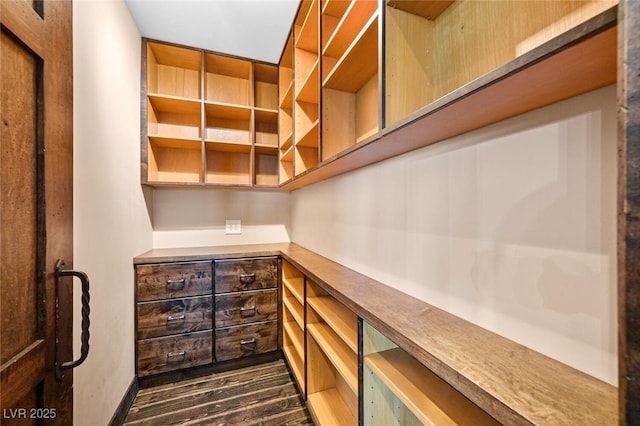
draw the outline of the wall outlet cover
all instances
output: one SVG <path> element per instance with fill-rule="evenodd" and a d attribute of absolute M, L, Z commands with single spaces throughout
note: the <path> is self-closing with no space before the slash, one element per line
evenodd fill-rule
<path fill-rule="evenodd" d="M 241 220 L 226 220 L 226 234 L 241 234 Z"/>

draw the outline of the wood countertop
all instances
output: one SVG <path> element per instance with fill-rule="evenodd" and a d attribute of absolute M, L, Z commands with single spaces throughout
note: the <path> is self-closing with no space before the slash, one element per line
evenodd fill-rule
<path fill-rule="evenodd" d="M 293 243 L 251 245 L 152 250 L 134 258 L 134 264 L 170 262 L 237 257 L 248 257 L 280 255 L 342 303 L 499 421 L 505 424 L 592 425 L 618 425 L 617 388 L 566 365 L 359 273 Z"/>

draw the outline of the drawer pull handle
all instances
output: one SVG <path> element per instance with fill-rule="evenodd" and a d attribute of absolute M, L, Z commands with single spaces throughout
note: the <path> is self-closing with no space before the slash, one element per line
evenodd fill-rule
<path fill-rule="evenodd" d="M 184 279 L 174 280 L 167 280 L 166 285 L 169 290 L 174 291 L 178 291 L 183 289 L 186 283 L 186 279 L 182 278 Z"/>
<path fill-rule="evenodd" d="M 181 357 L 185 357 L 186 355 L 186 351 L 182 351 L 178 353 L 173 353 L 171 352 L 167 354 L 167 358 L 171 359 L 172 358 Z"/>
<path fill-rule="evenodd" d="M 251 338 L 249 339 L 240 341 L 240 345 L 244 345 L 257 343 L 255 338 Z"/>
<path fill-rule="evenodd" d="M 254 312 L 254 314 L 256 309 L 255 305 L 247 307 L 242 307 L 240 308 L 240 312 L 241 314 L 245 314 L 248 312 Z"/>
<path fill-rule="evenodd" d="M 249 274 L 240 274 L 239 278 L 241 283 L 246 284 L 254 282 L 256 278 L 256 274 L 255 273 L 251 273 Z"/>
<path fill-rule="evenodd" d="M 185 316 L 183 313 L 182 315 L 174 317 L 175 316 L 168 316 L 167 319 L 168 322 L 173 321 L 181 320 L 185 320 Z"/>

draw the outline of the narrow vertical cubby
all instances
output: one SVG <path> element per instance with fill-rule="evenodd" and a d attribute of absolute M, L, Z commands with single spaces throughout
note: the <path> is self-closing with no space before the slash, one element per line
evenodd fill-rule
<path fill-rule="evenodd" d="M 319 123 L 320 114 L 319 105 L 320 100 L 319 89 L 319 71 L 320 67 L 318 50 L 319 46 L 319 0 L 303 0 L 300 10 L 294 25 L 295 48 L 294 53 L 294 91 L 295 95 L 294 118 L 294 149 L 293 158 L 295 175 L 298 175 L 313 167 L 319 163 L 320 144 Z"/>
<path fill-rule="evenodd" d="M 305 344 L 304 331 L 305 327 L 304 308 L 304 303 L 305 279 L 302 273 L 287 261 L 283 259 L 282 264 L 282 302 L 283 306 L 282 310 L 283 316 L 283 352 L 303 393 L 305 392 Z"/>
<path fill-rule="evenodd" d="M 255 63 L 254 68 L 254 143 L 255 175 L 254 184 L 262 186 L 273 186 L 279 183 L 278 151 L 278 116 L 279 112 L 278 87 L 278 66 Z"/>
<path fill-rule="evenodd" d="M 486 425 L 498 425 L 499 423 L 468 399 L 365 321 L 363 321 L 363 403 L 364 411 L 363 415 L 364 425 L 371 426 L 394 424 L 400 424 L 409 426 L 431 424 Z"/>
<path fill-rule="evenodd" d="M 310 409 L 318 424 L 357 424 L 358 414 L 358 369 L 357 316 L 325 291 L 313 281 L 307 280 L 306 295 L 307 329 L 307 396 Z"/>
<path fill-rule="evenodd" d="M 379 40 L 378 36 L 380 20 L 377 11 L 377 2 L 362 0 L 355 0 L 342 2 L 335 0 L 327 3 L 323 10 L 322 81 L 322 160 L 326 160 L 336 155 L 378 133 L 380 127 L 379 112 L 378 50 Z"/>
<path fill-rule="evenodd" d="M 202 55 L 200 51 L 157 43 L 149 42 L 146 46 L 146 82 L 147 104 L 146 114 L 147 134 L 146 152 L 141 161 L 146 162 L 147 182 L 197 183 L 201 181 L 202 169 L 201 139 L 202 135 L 200 89 Z"/>
<path fill-rule="evenodd" d="M 280 183 L 287 182 L 293 178 L 293 33 L 288 37 L 279 66 L 279 126 L 278 130 L 279 140 L 279 179 Z"/>
<path fill-rule="evenodd" d="M 385 12 L 385 126 L 389 127 L 411 114 L 526 53 L 617 4 L 617 0 L 587 1 L 524 1 L 514 0 L 478 2 L 472 1 L 444 1 L 434 0 L 415 2 L 396 0 L 386 0 Z"/>
<path fill-rule="evenodd" d="M 208 53 L 205 56 L 205 94 L 204 98 L 205 114 L 205 150 L 206 154 L 205 171 L 205 183 L 248 185 L 252 183 L 252 149 L 253 113 L 252 68 L 250 62 L 225 56 Z"/>

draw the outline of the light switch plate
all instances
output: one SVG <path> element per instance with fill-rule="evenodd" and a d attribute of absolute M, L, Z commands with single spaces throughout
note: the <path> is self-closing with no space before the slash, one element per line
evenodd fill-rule
<path fill-rule="evenodd" d="M 226 234 L 241 234 L 241 220 L 226 220 Z"/>

